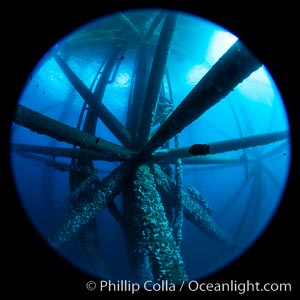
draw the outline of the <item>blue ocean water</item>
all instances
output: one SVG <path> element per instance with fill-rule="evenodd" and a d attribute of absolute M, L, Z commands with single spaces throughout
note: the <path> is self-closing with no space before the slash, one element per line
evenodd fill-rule
<path fill-rule="evenodd" d="M 233 246 L 225 245 L 208 235 L 185 218 L 182 225 L 182 239 L 180 251 L 188 278 L 197 280 L 222 268 L 243 254 L 263 232 L 276 212 L 284 191 L 289 169 L 290 157 L 289 138 L 277 142 L 208 156 L 205 164 L 183 164 L 183 188 L 185 192 L 190 184 L 197 189 L 211 209 L 211 217 L 220 228 L 234 240 Z M 76 128 L 84 101 L 64 73 L 53 55 L 58 54 L 85 85 L 92 90 L 93 80 L 100 81 L 103 71 L 96 76 L 99 68 L 115 47 L 121 44 L 125 49 L 118 57 L 109 77 L 102 102 L 121 123 L 126 126 L 128 104 L 132 96 L 131 88 L 136 81 L 137 50 L 141 42 L 140 34 L 144 36 L 159 12 L 154 10 L 144 11 L 130 11 L 94 21 L 75 31 L 55 45 L 45 55 L 30 75 L 18 103 L 51 118 Z M 209 143 L 289 130 L 289 125 L 283 101 L 272 76 L 263 65 L 241 83 L 230 93 L 191 124 L 182 130 L 178 137 L 180 147 Z M 238 38 L 217 25 L 190 15 L 179 13 L 168 56 L 167 67 L 170 83 L 164 75 L 160 94 L 168 99 L 172 98 L 175 109 L 201 79 Z M 11 154 L 11 163 L 20 200 L 28 217 L 42 237 L 47 240 L 58 224 L 69 213 L 63 208 L 68 205 L 71 188 L 68 170 L 61 171 L 55 168 L 55 163 L 71 164 L 71 158 L 13 150 Z M 104 208 L 96 217 L 98 253 L 107 267 L 110 278 L 114 280 L 134 278 L 129 262 L 126 232 L 108 209 Z M 11 143 L 52 147 L 72 147 L 72 145 L 35 132 L 23 126 L 13 123 Z M 97 276 L 75 234 L 74 237 L 53 250 L 80 269 Z M 148 64 L 150 68 L 162 26 L 162 20 L 155 29 L 147 45 Z M 94 135 L 121 146 L 120 140 L 99 120 Z M 110 174 L 120 162 L 94 161 L 94 166 L 100 179 Z M 114 201 L 121 212 L 123 208 L 122 193 Z M 159 122 L 152 127 L 153 133 L 159 126 Z M 169 147 L 175 148 L 174 138 Z M 174 176 L 174 166 L 172 165 L 172 176 Z M 223 159 L 221 163 L 213 159 Z M 167 112 L 163 118 L 169 117 Z"/>

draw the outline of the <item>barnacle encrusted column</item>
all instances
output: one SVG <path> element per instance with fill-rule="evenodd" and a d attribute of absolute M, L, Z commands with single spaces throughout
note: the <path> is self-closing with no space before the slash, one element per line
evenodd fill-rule
<path fill-rule="evenodd" d="M 66 212 L 70 211 L 75 207 L 82 201 L 79 200 L 81 194 L 88 194 L 92 186 L 99 180 L 98 178 L 95 170 L 89 172 L 89 174 L 86 173 L 85 179 L 78 185 L 72 189 L 71 190 L 71 191 L 65 200 L 62 204 L 61 207 L 64 212 Z"/>
<path fill-rule="evenodd" d="M 182 163 L 181 159 L 178 159 L 175 164 L 175 178 L 176 188 L 175 192 L 176 198 L 174 217 L 174 222 L 173 229 L 174 235 L 178 245 L 180 245 L 182 240 L 182 236 L 183 214 L 183 203 L 184 199 L 183 194 L 183 170 Z M 179 138 L 177 134 L 175 137 L 175 147 L 178 148 L 179 146 Z"/>
<path fill-rule="evenodd" d="M 135 282 L 142 284 L 148 280 L 153 280 L 153 277 L 148 254 L 145 250 L 145 246 L 142 242 L 142 238 L 138 238 L 141 234 L 140 228 L 141 228 L 140 218 L 139 211 L 136 204 L 136 200 L 131 175 L 126 184 L 127 188 L 123 190 L 123 203 L 123 212 L 124 224 L 125 226 L 123 231 L 125 235 L 126 241 L 126 247 L 128 259 L 129 267 L 133 278 Z"/>
<path fill-rule="evenodd" d="M 195 201 L 189 194 L 183 193 L 184 200 L 183 201 L 183 210 L 185 218 L 187 219 L 202 231 L 212 238 L 223 243 L 228 246 L 233 246 L 234 243 L 231 237 L 215 222 L 210 214 L 208 209 L 203 207 L 203 206 L 199 201 Z M 150 166 L 154 176 L 156 185 L 160 193 L 166 197 L 170 201 L 174 203 L 176 198 L 175 192 L 176 188 L 175 184 L 170 177 L 165 174 L 159 165 L 154 164 Z"/>
<path fill-rule="evenodd" d="M 94 197 L 94 190 L 100 181 L 96 173 L 92 166 L 82 165 L 86 169 L 81 168 L 82 171 L 76 170 L 70 170 L 70 193 L 62 205 L 62 210 L 67 214 L 75 208 L 79 207 L 90 201 L 90 199 Z M 77 239 L 76 241 L 80 248 L 82 254 L 93 273 L 101 277 L 102 276 L 109 278 L 109 273 L 101 255 L 101 252 L 99 248 L 99 243 L 96 232 L 96 219 L 93 219 L 79 229 L 77 235 Z"/>
<path fill-rule="evenodd" d="M 93 166 L 88 160 L 86 164 L 79 164 L 78 162 L 72 161 L 72 166 L 74 167 L 78 166 L 79 168 L 75 170 L 74 168 L 69 171 L 70 193 L 63 205 L 63 210 L 68 214 L 74 208 L 82 206 L 89 202 L 94 196 L 94 192 L 97 188 L 100 182 L 96 171 Z M 93 219 L 79 229 L 76 235 L 76 240 L 83 256 L 86 260 L 93 273 L 100 275 L 103 274 L 107 274 L 105 266 L 99 250 L 99 244 L 97 240 L 96 227 L 96 219 Z M 85 171 L 85 169 L 90 171 Z"/>
<path fill-rule="evenodd" d="M 137 238 L 148 254 L 150 263 L 155 282 L 159 282 L 163 280 L 167 280 L 175 284 L 187 281 L 187 275 L 185 271 L 185 267 L 180 253 L 180 249 L 175 240 L 171 229 L 169 225 L 159 193 L 157 192 L 154 177 L 151 173 L 148 165 L 143 164 L 137 167 L 133 181 L 137 213 L 139 214 L 139 218 L 132 221 L 139 226 L 139 235 Z"/>
<path fill-rule="evenodd" d="M 70 240 L 80 229 L 84 225 L 88 223 L 99 214 L 99 213 L 103 208 L 107 207 L 108 202 L 113 200 L 117 195 L 121 193 L 125 179 L 128 169 L 127 164 L 123 163 L 117 168 L 111 172 L 108 176 L 104 178 L 99 185 L 95 190 L 92 197 L 89 201 L 79 203 L 76 207 L 72 207 L 70 211 L 57 225 L 54 231 L 50 236 L 49 241 L 52 246 L 56 248 L 60 246 L 64 242 Z"/>
<path fill-rule="evenodd" d="M 98 238 L 94 233 L 96 226 L 96 220 L 93 220 L 84 226 L 84 230 L 79 233 L 80 239 L 78 239 L 78 242 L 82 251 L 83 255 L 91 269 L 93 273 L 101 278 L 111 278 L 108 268 L 105 263 L 105 262 L 102 258 L 100 251 L 101 242 Z"/>
<path fill-rule="evenodd" d="M 192 185 L 188 185 L 187 187 L 187 191 L 192 199 L 200 204 L 210 215 L 212 214 L 212 210 L 208 203 L 202 196 L 198 190 Z"/>
<path fill-rule="evenodd" d="M 174 221 L 173 230 L 176 241 L 178 245 L 180 245 L 182 240 L 182 235 L 183 213 L 183 204 L 184 200 L 183 193 L 183 172 L 182 163 L 180 159 L 178 159 L 175 164 L 175 173 L 176 191 L 175 189 L 176 199 L 174 217 Z"/>

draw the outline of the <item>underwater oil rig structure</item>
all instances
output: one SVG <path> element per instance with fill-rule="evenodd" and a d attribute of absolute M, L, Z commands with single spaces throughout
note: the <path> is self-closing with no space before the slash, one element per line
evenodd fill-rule
<path fill-rule="evenodd" d="M 139 28 L 129 17 L 122 13 L 118 14 L 117 30 L 100 29 L 92 38 L 106 44 L 110 44 L 110 50 L 102 62 L 91 86 L 87 86 L 68 64 L 63 48 L 57 47 L 53 55 L 57 64 L 76 92 L 81 96 L 83 103 L 76 127 L 69 126 L 18 103 L 13 122 L 34 132 L 68 143 L 71 147 L 57 147 L 22 144 L 14 144 L 12 149 L 18 153 L 42 155 L 54 158 L 44 161 L 57 170 L 68 173 L 70 188 L 69 195 L 63 204 L 65 215 L 49 235 L 49 243 L 56 249 L 72 239 L 77 239 L 83 254 L 86 258 L 93 273 L 102 278 L 111 278 L 99 250 L 96 218 L 103 209 L 107 209 L 123 231 L 127 244 L 129 263 L 133 277 L 138 283 L 151 279 L 155 282 L 167 280 L 176 284 L 189 279 L 181 253 L 182 227 L 185 218 L 207 235 L 232 249 L 235 245 L 234 239 L 221 228 L 213 218 L 210 206 L 195 186 L 189 184 L 185 191 L 183 184 L 184 165 L 197 165 L 223 162 L 213 155 L 230 151 L 260 146 L 289 139 L 289 131 L 281 131 L 255 135 L 206 144 L 197 144 L 184 147 L 180 146 L 179 135 L 181 131 L 226 97 L 240 83 L 263 65 L 238 39 L 229 49 L 208 71 L 176 108 L 172 96 L 172 88 L 167 65 L 173 35 L 179 13 L 160 11 L 145 19 Z M 106 87 L 113 82 L 126 51 L 134 47 L 136 54 L 127 106 L 126 124 L 121 123 L 103 102 Z M 117 162 L 118 166 L 101 179 L 94 165 L 95 161 Z M 98 122 L 102 122 L 120 143 L 116 144 L 102 138 L 96 127 Z M 115 204 L 114 199 L 121 194 L 122 199 L 122 210 Z M 56 161 L 56 157 L 70 158 L 70 164 Z M 240 159 L 240 163 L 251 164 L 250 160 Z"/>

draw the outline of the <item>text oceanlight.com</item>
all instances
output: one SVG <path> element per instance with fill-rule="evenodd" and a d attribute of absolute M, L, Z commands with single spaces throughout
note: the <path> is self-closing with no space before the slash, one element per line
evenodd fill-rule
<path fill-rule="evenodd" d="M 175 284 L 166 280 L 162 280 L 161 282 L 155 282 L 148 280 L 142 284 L 128 280 L 120 280 L 116 281 L 106 280 L 102 280 L 98 282 L 92 281 L 87 281 L 86 286 L 87 290 L 92 291 L 99 290 L 97 291 L 122 292 L 130 292 L 133 294 L 138 291 L 142 290 L 152 292 L 179 292 L 183 291 L 200 292 L 235 292 L 239 294 L 243 294 L 247 292 L 291 292 L 292 288 L 291 283 L 268 283 L 252 282 L 248 280 L 244 282 L 240 282 L 236 280 L 231 280 L 227 282 L 217 283 L 207 283 L 195 281 L 183 282 L 180 284 Z"/>

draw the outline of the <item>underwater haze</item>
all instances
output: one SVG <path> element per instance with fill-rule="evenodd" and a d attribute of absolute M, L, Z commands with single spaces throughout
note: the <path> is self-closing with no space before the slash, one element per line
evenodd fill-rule
<path fill-rule="evenodd" d="M 182 12 L 149 9 L 125 11 L 90 22 L 73 31 L 49 50 L 31 73 L 20 97 L 11 131 L 11 165 L 21 205 L 37 231 L 55 252 L 71 264 L 84 272 L 100 278 L 115 280 L 125 279 L 139 282 L 168 280 L 174 283 L 203 278 L 225 267 L 244 253 L 264 231 L 276 212 L 285 189 L 291 156 L 290 149 L 289 123 L 281 94 L 267 69 L 236 36 L 214 23 Z"/>

